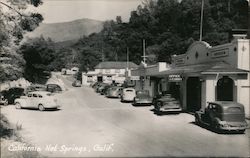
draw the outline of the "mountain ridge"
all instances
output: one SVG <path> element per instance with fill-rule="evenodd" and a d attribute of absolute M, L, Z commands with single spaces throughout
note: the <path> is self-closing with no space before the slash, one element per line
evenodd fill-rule
<path fill-rule="evenodd" d="M 96 33 L 101 31 L 103 27 L 103 22 L 97 20 L 85 18 L 83 19 L 78 19 L 71 21 L 66 22 L 50 23 L 41 23 L 38 28 L 31 32 L 26 35 L 29 39 L 30 38 L 40 37 L 41 35 L 45 38 L 50 38 L 55 42 L 60 42 L 74 40 L 79 39 L 84 36 L 87 36 L 92 33 Z"/>

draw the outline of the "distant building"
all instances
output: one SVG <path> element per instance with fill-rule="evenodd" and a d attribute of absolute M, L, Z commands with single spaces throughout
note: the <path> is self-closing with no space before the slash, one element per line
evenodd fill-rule
<path fill-rule="evenodd" d="M 139 68 L 137 67 L 139 66 L 132 62 L 119 62 L 110 61 L 106 62 L 102 62 L 95 66 L 95 70 L 94 71 L 90 71 L 82 74 L 82 84 L 84 85 L 88 85 L 94 82 L 98 82 L 111 83 L 115 82 L 116 83 L 122 83 L 125 81 L 126 77 L 127 76 L 125 75 L 130 76 L 130 73 L 131 69 Z"/>
<path fill-rule="evenodd" d="M 77 67 L 73 67 L 70 69 L 63 68 L 61 71 L 61 74 L 64 75 L 74 75 L 78 73 L 79 72 L 79 68 Z"/>

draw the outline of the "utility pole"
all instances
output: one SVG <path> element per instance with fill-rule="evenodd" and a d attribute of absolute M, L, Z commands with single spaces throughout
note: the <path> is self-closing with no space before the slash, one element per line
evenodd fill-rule
<path fill-rule="evenodd" d="M 200 28 L 200 37 L 199 41 L 202 41 L 202 36 L 203 22 L 203 14 L 204 10 L 203 12 L 204 8 L 204 0 L 200 0 L 202 1 L 202 2 L 201 6 L 202 4 L 201 8 L 201 15 Z"/>
<path fill-rule="evenodd" d="M 129 48 L 127 46 L 127 54 L 126 52 L 127 56 L 127 72 L 129 69 Z"/>
<path fill-rule="evenodd" d="M 145 70 L 146 72 L 146 65 L 147 67 L 146 62 L 146 57 L 149 57 L 147 56 L 146 56 L 146 52 L 145 39 L 143 39 L 143 57 L 142 55 L 143 59 L 143 63 L 144 69 L 143 67 L 144 71 L 143 74 L 144 72 L 144 74 L 142 86 L 142 91 L 144 88 L 146 79 L 146 75 Z"/>
<path fill-rule="evenodd" d="M 143 57 L 142 55 L 144 64 L 146 64 L 146 59 L 147 55 L 146 57 L 145 44 L 145 39 L 143 39 Z"/>

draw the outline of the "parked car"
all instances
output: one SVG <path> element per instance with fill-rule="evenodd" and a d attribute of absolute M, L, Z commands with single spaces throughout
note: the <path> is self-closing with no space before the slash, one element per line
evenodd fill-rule
<path fill-rule="evenodd" d="M 113 86 L 108 84 L 106 85 L 104 85 L 104 86 L 101 90 L 100 94 L 102 95 L 106 95 L 109 88 Z"/>
<path fill-rule="evenodd" d="M 81 87 L 81 81 L 77 80 L 75 80 L 72 84 L 73 87 Z"/>
<path fill-rule="evenodd" d="M 133 88 L 127 88 L 123 89 L 121 97 L 121 102 L 127 101 L 131 101 L 131 103 L 134 99 L 136 95 L 135 93 L 135 89 Z"/>
<path fill-rule="evenodd" d="M 154 108 L 157 113 L 164 112 L 181 112 L 182 110 L 182 108 L 179 101 L 172 97 L 171 94 L 165 94 L 157 96 L 157 98 L 154 98 Z"/>
<path fill-rule="evenodd" d="M 241 104 L 236 102 L 226 101 L 218 101 L 216 102 L 208 102 L 208 106 L 204 109 L 206 110 L 201 110 L 195 113 L 195 120 L 196 124 L 205 124 L 218 131 L 232 131 L 242 133 L 244 133 L 248 125 L 245 119 L 245 115 L 244 106 Z"/>
<path fill-rule="evenodd" d="M 30 92 L 26 95 L 28 96 L 23 96 L 19 98 L 15 99 L 15 105 L 16 109 L 27 108 L 35 108 L 41 110 L 39 111 L 44 111 L 46 109 L 56 109 L 60 106 L 57 104 L 57 100 L 53 97 L 52 93 L 44 91 L 33 91 L 35 92 Z"/>
<path fill-rule="evenodd" d="M 105 83 L 99 83 L 95 90 L 97 93 L 101 93 L 101 92 L 105 87 L 107 84 Z"/>
<path fill-rule="evenodd" d="M 111 87 L 107 90 L 106 97 L 111 98 L 120 98 L 122 93 L 123 88 L 122 87 L 114 86 L 112 87 Z"/>
<path fill-rule="evenodd" d="M 91 83 L 91 87 L 95 89 L 100 83 L 101 82 L 96 82 L 92 84 Z"/>
<path fill-rule="evenodd" d="M 0 105 L 6 105 L 4 106 L 8 105 L 8 101 L 2 93 L 1 91 L 0 93 Z"/>
<path fill-rule="evenodd" d="M 24 88 L 18 87 L 13 87 L 7 90 L 5 90 L 1 92 L 5 99 L 7 99 L 8 104 L 13 104 L 15 99 L 20 97 L 21 96 L 25 95 L 25 91 Z"/>
<path fill-rule="evenodd" d="M 39 84 L 33 84 L 29 86 L 28 86 L 26 90 L 26 92 L 39 91 L 46 91 L 46 87 L 47 88 L 45 85 Z"/>
<path fill-rule="evenodd" d="M 53 93 L 62 92 L 62 88 L 57 84 L 47 84 L 46 92 L 47 91 Z"/>
<path fill-rule="evenodd" d="M 140 91 L 136 91 L 136 95 L 133 102 L 134 105 L 142 105 L 142 104 L 146 105 L 150 105 L 152 104 L 152 100 L 153 100 L 151 96 L 150 95 L 148 90 L 138 90 Z"/>

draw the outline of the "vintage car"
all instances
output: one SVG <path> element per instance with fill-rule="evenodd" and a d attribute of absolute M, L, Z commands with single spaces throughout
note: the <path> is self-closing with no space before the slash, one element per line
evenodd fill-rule
<path fill-rule="evenodd" d="M 77 80 L 75 80 L 72 84 L 73 87 L 81 87 L 81 81 Z"/>
<path fill-rule="evenodd" d="M 133 101 L 136 95 L 135 90 L 134 88 L 124 88 L 122 92 L 121 98 L 121 102 L 129 102 L 127 101 L 132 102 Z"/>
<path fill-rule="evenodd" d="M 154 104 L 154 108 L 157 113 L 164 112 L 181 112 L 182 110 L 182 106 L 181 108 L 180 102 L 173 97 L 172 98 L 171 94 L 165 94 L 163 95 L 159 95 L 156 99 L 155 97 L 153 102 Z"/>
<path fill-rule="evenodd" d="M 47 85 L 46 90 L 47 91 L 53 93 L 55 93 L 62 92 L 62 88 L 57 84 L 47 84 L 46 87 Z"/>
<path fill-rule="evenodd" d="M 26 92 L 39 91 L 46 91 L 46 87 L 47 88 L 45 85 L 39 84 L 33 84 L 31 85 L 26 88 Z"/>
<path fill-rule="evenodd" d="M 204 109 L 206 110 L 201 110 L 195 113 L 195 120 L 196 124 L 200 125 L 203 124 L 207 125 L 213 128 L 214 130 L 219 131 L 232 131 L 236 132 L 243 133 L 248 126 L 246 121 L 245 118 L 244 106 L 241 104 L 236 102 L 226 101 L 217 101 L 215 102 L 208 102 L 208 106 Z"/>
<path fill-rule="evenodd" d="M 138 90 L 140 91 L 136 91 L 136 95 L 133 102 L 134 105 L 151 105 L 152 103 L 153 98 L 151 97 L 148 90 Z"/>
<path fill-rule="evenodd" d="M 104 86 L 101 90 L 100 94 L 102 95 L 106 95 L 109 88 L 112 87 L 111 85 L 107 84 L 108 85 L 104 85 Z"/>
<path fill-rule="evenodd" d="M 25 95 L 25 89 L 20 87 L 13 87 L 11 88 L 7 89 L 9 90 L 4 90 L 1 92 L 5 99 L 7 99 L 8 104 L 13 104 L 15 99 L 20 97 L 24 95 Z"/>
<path fill-rule="evenodd" d="M 113 86 L 111 87 L 107 90 L 106 97 L 111 98 L 120 98 L 122 93 L 123 88 L 121 88 L 123 87 Z"/>
<path fill-rule="evenodd" d="M 27 108 L 35 108 L 41 110 L 39 111 L 44 111 L 46 109 L 56 109 L 60 106 L 57 103 L 57 101 L 52 94 L 52 93 L 44 91 L 33 91 L 35 92 L 30 92 L 26 95 L 28 96 L 23 96 L 19 98 L 15 99 L 15 105 L 16 109 Z"/>
<path fill-rule="evenodd" d="M 109 85 L 105 83 L 99 83 L 95 89 L 95 90 L 97 93 L 101 93 L 102 91 L 105 87 L 105 86 Z"/>

